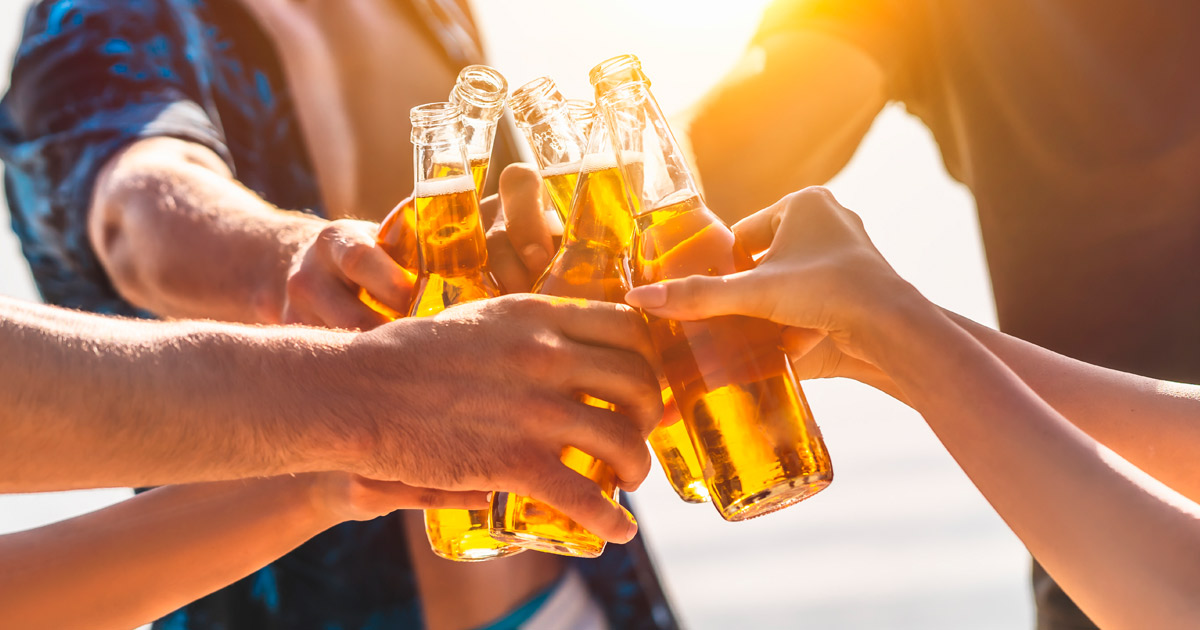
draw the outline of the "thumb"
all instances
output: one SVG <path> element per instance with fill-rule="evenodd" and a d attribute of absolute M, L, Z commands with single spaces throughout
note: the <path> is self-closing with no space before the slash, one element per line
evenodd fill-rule
<path fill-rule="evenodd" d="M 752 270 L 724 276 L 693 276 L 634 288 L 626 294 L 625 299 L 629 305 L 640 308 L 650 314 L 667 319 L 684 320 L 697 320 L 723 315 L 743 315 L 760 318 L 769 318 L 771 310 L 768 297 L 771 292 L 760 286 Z"/>

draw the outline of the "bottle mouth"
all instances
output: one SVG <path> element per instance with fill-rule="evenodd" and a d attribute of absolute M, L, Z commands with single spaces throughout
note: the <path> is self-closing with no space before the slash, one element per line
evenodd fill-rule
<path fill-rule="evenodd" d="M 410 140 L 415 144 L 438 144 L 449 143 L 455 140 L 461 141 L 462 115 L 458 105 L 448 102 L 435 102 L 417 106 L 410 110 L 410 119 L 412 127 Z"/>
<path fill-rule="evenodd" d="M 648 77 L 643 73 L 640 61 L 634 54 L 624 54 L 600 62 L 589 71 L 589 81 L 595 87 L 598 94 L 602 93 L 615 86 L 632 82 L 650 84 Z"/>
<path fill-rule="evenodd" d="M 425 127 L 445 124 L 457 121 L 462 116 L 458 106 L 449 102 L 433 102 L 413 107 L 410 111 L 410 121 L 414 127 Z"/>
<path fill-rule="evenodd" d="M 594 104 L 590 101 L 579 99 L 569 99 L 566 101 L 569 114 L 575 121 L 585 121 L 593 119 L 596 113 Z"/>
<path fill-rule="evenodd" d="M 566 99 L 562 96 L 553 80 L 548 77 L 542 76 L 530 81 L 513 91 L 509 99 L 509 106 L 518 124 L 529 126 L 541 119 L 546 115 L 548 109 L 547 102 L 565 103 Z"/>
<path fill-rule="evenodd" d="M 453 93 L 453 98 L 481 108 L 488 108 L 502 105 L 508 94 L 508 84 L 504 77 L 494 68 L 484 65 L 469 65 L 460 71 Z"/>

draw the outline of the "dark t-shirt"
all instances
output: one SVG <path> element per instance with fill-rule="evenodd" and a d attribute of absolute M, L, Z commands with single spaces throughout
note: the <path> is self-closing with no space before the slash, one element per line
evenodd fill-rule
<path fill-rule="evenodd" d="M 1116 0 L 784 0 L 770 8 L 758 37 L 790 29 L 822 31 L 850 42 L 874 57 L 885 70 L 890 98 L 901 102 L 931 128 L 950 174 L 967 185 L 975 196 L 1002 329 L 1032 342 L 1093 363 L 1160 378 L 1200 383 L 1200 75 L 1200 1 L 1179 0 L 1150 3 Z"/>

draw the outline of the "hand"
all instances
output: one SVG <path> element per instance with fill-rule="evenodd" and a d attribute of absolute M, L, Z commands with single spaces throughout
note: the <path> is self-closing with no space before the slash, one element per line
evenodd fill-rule
<path fill-rule="evenodd" d="M 635 288 L 626 295 L 627 302 L 660 317 L 683 320 L 699 319 L 726 314 L 738 314 L 767 319 L 785 325 L 784 342 L 799 378 L 843 376 L 857 379 L 894 394 L 898 391 L 872 361 L 871 340 L 881 322 L 875 316 L 919 294 L 896 274 L 868 238 L 859 217 L 839 204 L 824 188 L 809 188 L 790 195 L 732 226 L 737 239 L 752 253 L 766 251 L 755 269 L 720 277 L 696 276 Z"/>
<path fill-rule="evenodd" d="M 449 491 L 414 487 L 401 482 L 369 479 L 353 473 L 337 472 L 323 472 L 296 476 L 298 480 L 308 484 L 317 510 L 337 523 L 351 520 L 360 521 L 370 520 L 401 509 L 483 509 L 489 506 L 489 494 L 481 491 Z"/>
<path fill-rule="evenodd" d="M 336 220 L 328 223 L 297 252 L 286 281 L 286 292 L 281 321 L 285 324 L 303 324 L 337 328 L 367 330 L 389 321 L 387 317 L 373 310 L 358 298 L 360 286 L 385 305 L 401 313 L 408 311 L 415 277 L 395 262 L 385 249 L 375 240 L 380 227 L 371 222 L 354 220 Z"/>
<path fill-rule="evenodd" d="M 650 454 L 644 441 L 663 416 L 661 393 L 652 363 L 655 357 L 643 318 L 625 306 L 522 294 L 456 306 L 432 318 L 403 320 L 361 335 L 347 348 L 347 363 L 337 366 L 340 407 L 331 413 L 369 426 L 369 438 L 343 466 L 372 477 L 398 480 L 414 486 L 455 490 L 502 490 L 533 497 L 556 506 L 589 530 L 611 541 L 626 542 L 637 529 L 630 517 L 587 478 L 567 468 L 560 460 L 564 446 L 573 446 L 610 464 L 624 490 L 636 489 L 650 469 Z M 581 393 L 616 403 L 620 412 L 604 410 L 578 402 Z"/>
<path fill-rule="evenodd" d="M 495 277 L 506 293 L 526 292 L 546 270 L 555 252 L 552 227 L 548 224 L 545 210 L 542 179 L 538 170 L 529 164 L 516 163 L 506 166 L 499 179 L 499 195 L 488 198 L 482 206 L 484 225 L 490 225 L 487 234 L 489 265 Z"/>

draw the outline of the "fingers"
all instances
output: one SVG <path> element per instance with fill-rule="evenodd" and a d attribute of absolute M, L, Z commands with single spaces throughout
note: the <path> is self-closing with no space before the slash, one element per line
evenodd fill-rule
<path fill-rule="evenodd" d="M 500 223 L 493 227 L 486 236 L 489 260 L 489 266 L 494 277 L 506 294 L 528 292 L 532 287 L 533 282 L 536 278 L 528 269 L 513 247 L 504 226 Z"/>
<path fill-rule="evenodd" d="M 346 244 L 334 249 L 331 255 L 334 263 L 349 282 L 368 291 L 374 298 L 395 311 L 405 314 L 408 310 L 412 299 L 412 292 L 417 277 L 400 266 L 381 248 L 372 243 L 355 242 Z"/>
<path fill-rule="evenodd" d="M 327 274 L 297 272 L 289 278 L 287 289 L 288 295 L 283 314 L 283 324 L 302 324 L 347 329 L 370 330 L 390 320 L 386 317 L 374 311 L 358 300 L 356 292 L 334 276 Z"/>
<path fill-rule="evenodd" d="M 631 514 L 618 504 L 604 495 L 595 483 L 556 460 L 542 466 L 535 477 L 535 485 L 520 493 L 550 504 L 591 532 L 611 542 L 626 543 L 637 533 L 637 524 Z"/>
<path fill-rule="evenodd" d="M 641 308 L 652 315 L 669 319 L 689 321 L 709 318 L 724 315 L 736 314 L 769 319 L 772 314 L 772 296 L 780 287 L 761 287 L 754 269 L 725 276 L 692 276 L 634 288 L 626 294 L 625 299 L 629 305 Z"/>
<path fill-rule="evenodd" d="M 649 430 L 643 430 L 622 413 L 586 404 L 574 403 L 574 409 L 567 413 L 563 422 L 554 429 L 557 434 L 546 437 L 557 438 L 565 445 L 572 446 L 608 464 L 616 475 L 620 486 L 628 491 L 636 490 L 648 474 L 651 466 L 651 455 L 645 443 Z"/>
<path fill-rule="evenodd" d="M 770 206 L 746 217 L 734 224 L 731 228 L 736 238 L 751 255 L 756 254 L 769 248 L 778 229 L 790 200 L 790 197 L 784 197 Z"/>
<path fill-rule="evenodd" d="M 638 353 L 652 366 L 658 366 L 659 360 L 643 317 L 633 309 L 621 304 L 560 298 L 553 298 L 553 319 L 565 336 L 573 340 L 588 344 L 629 350 Z"/>
<path fill-rule="evenodd" d="M 662 393 L 656 376 L 651 366 L 640 355 L 633 352 L 583 344 L 574 344 L 573 353 L 575 359 L 567 375 L 566 386 L 576 393 L 585 394 L 615 405 L 633 420 L 642 433 L 642 439 L 661 421 L 663 413 Z"/>
<path fill-rule="evenodd" d="M 546 222 L 543 205 L 543 186 L 541 177 L 537 170 L 528 164 L 516 163 L 505 168 L 500 177 L 499 185 L 507 234 L 514 250 L 532 275 L 540 275 L 548 265 L 554 250 L 550 228 Z"/>
<path fill-rule="evenodd" d="M 384 514 L 400 509 L 486 509 L 489 504 L 489 493 L 481 491 L 450 491 L 416 487 L 400 482 L 382 481 L 359 477 L 356 481 L 360 488 L 355 494 L 354 501 L 358 502 L 363 511 Z"/>
<path fill-rule="evenodd" d="M 800 357 L 809 353 L 819 344 L 827 338 L 827 332 L 807 328 L 785 327 L 781 333 L 785 351 L 790 357 Z"/>

